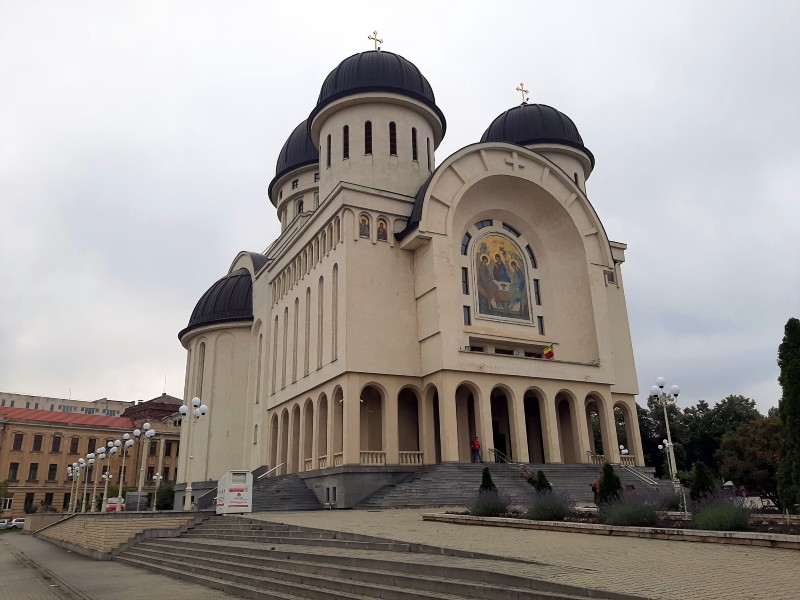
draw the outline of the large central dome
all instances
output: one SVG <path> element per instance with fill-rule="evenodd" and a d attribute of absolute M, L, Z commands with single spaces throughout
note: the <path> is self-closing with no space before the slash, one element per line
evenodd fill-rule
<path fill-rule="evenodd" d="M 360 93 L 377 92 L 389 92 L 409 97 L 424 104 L 434 111 L 441 121 L 443 131 L 446 127 L 444 115 L 436 105 L 432 87 L 416 66 L 402 56 L 390 52 L 374 50 L 353 55 L 343 60 L 326 78 L 322 85 L 317 104 L 310 116 L 309 123 L 326 106 L 342 98 Z"/>

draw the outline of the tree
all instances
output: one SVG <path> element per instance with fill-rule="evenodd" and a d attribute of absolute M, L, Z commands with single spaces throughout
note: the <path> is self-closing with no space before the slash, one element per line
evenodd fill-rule
<path fill-rule="evenodd" d="M 600 504 L 620 499 L 622 488 L 621 482 L 619 478 L 614 472 L 613 466 L 609 463 L 604 463 L 602 474 L 599 481 L 598 502 Z"/>
<path fill-rule="evenodd" d="M 724 436 L 717 454 L 720 470 L 723 477 L 758 493 L 762 497 L 779 505 L 777 490 L 777 474 L 783 443 L 783 424 L 778 416 L 756 420 L 742 425 L 734 432 Z"/>
<path fill-rule="evenodd" d="M 698 501 L 714 493 L 717 487 L 712 473 L 706 464 L 701 461 L 698 461 L 693 464 L 692 470 L 690 490 L 690 496 L 693 501 Z"/>
<path fill-rule="evenodd" d="M 156 499 L 156 510 L 172 510 L 174 503 L 174 488 L 172 483 L 165 483 L 160 485 L 158 491 Z"/>
<path fill-rule="evenodd" d="M 482 480 L 479 489 L 480 492 L 491 491 L 496 491 L 497 489 L 492 479 L 491 474 L 488 467 L 484 467 L 482 474 Z"/>
<path fill-rule="evenodd" d="M 800 320 L 791 317 L 786 324 L 784 337 L 778 352 L 778 364 L 780 369 L 779 382 L 782 388 L 782 397 L 779 403 L 779 411 L 784 429 L 782 457 L 778 473 L 778 492 L 783 506 L 790 507 L 800 503 Z"/>

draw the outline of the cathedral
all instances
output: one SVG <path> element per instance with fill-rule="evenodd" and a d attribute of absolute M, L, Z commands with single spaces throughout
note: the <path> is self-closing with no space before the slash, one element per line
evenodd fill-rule
<path fill-rule="evenodd" d="M 183 439 L 177 500 L 235 468 L 269 475 L 299 474 L 322 502 L 351 507 L 382 486 L 425 464 L 471 461 L 471 446 L 478 438 L 484 460 L 544 464 L 609 462 L 643 466 L 635 400 L 638 390 L 621 270 L 627 245 L 610 240 L 587 194 L 587 181 L 596 163 L 572 120 L 558 109 L 524 99 L 498 116 L 485 115 L 487 127 L 481 139 L 440 160 L 435 155 L 448 126 L 427 78 L 404 57 L 377 48 L 345 58 L 322 82 L 317 103 L 289 135 L 280 152 L 268 193 L 281 225 L 281 235 L 263 252 L 239 252 L 227 273 L 203 294 L 178 338 L 187 351 L 185 400 L 199 397 L 209 413 L 192 424 L 191 439 Z"/>

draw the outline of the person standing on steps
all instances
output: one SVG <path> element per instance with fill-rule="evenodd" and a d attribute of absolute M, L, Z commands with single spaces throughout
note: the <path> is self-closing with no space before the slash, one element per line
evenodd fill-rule
<path fill-rule="evenodd" d="M 477 436 L 471 442 L 471 463 L 479 462 L 483 463 L 481 449 L 481 445 L 479 440 Z"/>

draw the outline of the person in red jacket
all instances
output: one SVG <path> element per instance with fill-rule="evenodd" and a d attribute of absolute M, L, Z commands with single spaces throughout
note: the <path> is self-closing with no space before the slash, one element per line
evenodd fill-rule
<path fill-rule="evenodd" d="M 471 462 L 483 462 L 482 458 L 481 449 L 481 445 L 479 440 L 477 436 L 471 441 Z"/>

